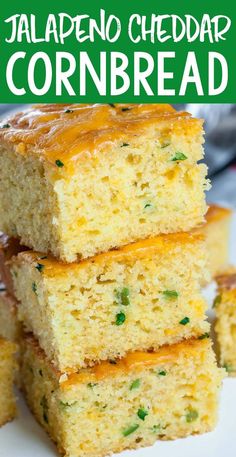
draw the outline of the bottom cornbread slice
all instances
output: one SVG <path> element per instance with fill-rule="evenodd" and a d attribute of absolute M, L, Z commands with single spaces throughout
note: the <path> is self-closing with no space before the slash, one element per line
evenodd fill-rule
<path fill-rule="evenodd" d="M 16 413 L 16 404 L 14 395 L 13 390 L 13 380 L 14 382 L 16 364 L 15 360 L 14 355 L 16 348 L 14 344 L 4 339 L 0 338 L 0 401 L 1 405 L 0 412 L 0 426 L 11 420 L 15 417 Z"/>
<path fill-rule="evenodd" d="M 105 362 L 72 374 L 63 374 L 56 371 L 49 363 L 33 338 L 29 336 L 24 341 L 22 376 L 23 386 L 28 404 L 38 420 L 56 443 L 60 452 L 68 457 L 93 456 L 102 456 L 125 449 L 151 445 L 158 439 L 172 439 L 196 433 L 202 433 L 212 430 L 216 423 L 218 403 L 218 397 L 223 371 L 216 366 L 215 359 L 209 339 L 195 340 L 163 347 L 156 352 L 148 353 L 142 352 L 130 353 L 121 360 Z"/>

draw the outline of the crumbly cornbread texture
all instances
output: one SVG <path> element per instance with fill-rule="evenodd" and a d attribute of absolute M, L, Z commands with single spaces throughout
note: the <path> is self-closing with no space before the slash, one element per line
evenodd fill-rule
<path fill-rule="evenodd" d="M 188 342 L 162 348 L 156 353 L 142 353 L 129 354 L 126 358 L 114 363 L 105 362 L 92 368 L 67 376 L 56 371 L 46 360 L 42 352 L 31 338 L 26 338 L 24 345 L 24 360 L 22 368 L 22 376 L 27 402 L 38 420 L 56 443 L 60 452 L 68 457 L 103 456 L 113 452 L 119 452 L 125 449 L 151 445 L 158 439 L 173 439 L 197 433 L 202 433 L 212 430 L 216 423 L 219 391 L 223 372 L 217 368 L 214 355 L 209 341 L 205 340 Z"/>
<path fill-rule="evenodd" d="M 206 246 L 209 257 L 209 265 L 211 276 L 212 278 L 219 274 L 227 267 L 229 260 L 229 247 L 230 225 L 232 217 L 232 212 L 230 209 L 221 207 L 215 205 L 211 205 L 208 210 L 206 217 L 206 223 L 199 230 L 200 233 L 203 233 L 206 238 Z"/>
<path fill-rule="evenodd" d="M 67 262 L 78 260 L 141 239 L 163 233 L 186 231 L 203 222 L 206 209 L 204 191 L 208 184 L 205 178 L 207 166 L 197 163 L 203 156 L 202 121 L 191 117 L 188 113 L 176 112 L 170 105 L 39 105 L 8 120 L 0 130 L 0 201 L 0 229 L 9 235 L 19 237 L 23 243 L 37 251 L 49 252 Z"/>
<path fill-rule="evenodd" d="M 231 271 L 216 277 L 216 279 L 218 286 L 217 295 L 214 301 L 214 305 L 216 316 L 215 328 L 217 340 L 217 346 L 220 364 L 225 367 L 229 374 L 236 376 L 236 269 L 231 269 Z"/>
<path fill-rule="evenodd" d="M 17 302 L 7 291 L 1 290 L 0 293 L 0 335 L 5 338 L 11 341 L 17 342 L 19 340 L 21 332 L 21 326 L 18 320 L 17 315 Z"/>
<path fill-rule="evenodd" d="M 200 336 L 209 330 L 209 325 L 205 320 L 206 303 L 202 297 L 199 285 L 203 278 L 208 278 L 206 267 L 206 255 L 202 236 L 184 233 L 164 235 L 132 244 L 120 249 L 108 252 L 78 263 L 66 264 L 31 251 L 21 253 L 12 261 L 12 270 L 16 296 L 19 301 L 19 318 L 29 330 L 34 333 L 48 357 L 61 371 L 81 367 L 102 360 L 124 356 L 127 351 L 155 348 L 167 343 L 173 343 L 192 336 Z"/>
<path fill-rule="evenodd" d="M 16 413 L 16 404 L 14 395 L 13 390 L 13 384 L 15 373 L 16 364 L 15 360 L 14 355 L 16 348 L 14 344 L 1 338 L 0 339 L 0 399 L 1 403 L 0 414 L 0 426 L 11 420 L 15 417 Z"/>

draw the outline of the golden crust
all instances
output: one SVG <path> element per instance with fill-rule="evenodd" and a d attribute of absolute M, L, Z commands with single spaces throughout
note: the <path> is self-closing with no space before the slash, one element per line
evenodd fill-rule
<path fill-rule="evenodd" d="M 159 365 L 175 363 L 175 362 L 179 357 L 182 352 L 189 355 L 193 355 L 200 350 L 205 350 L 205 347 L 210 345 L 209 341 L 205 340 L 204 341 L 192 340 L 194 339 L 168 346 L 162 346 L 157 352 L 138 352 L 130 353 L 122 359 L 116 361 L 116 364 L 112 364 L 108 362 L 103 362 L 97 365 L 96 365 L 86 372 L 70 374 L 66 380 L 63 379 L 62 386 L 63 388 L 67 388 L 76 383 L 87 382 L 95 380 L 99 381 L 109 377 L 118 376 L 122 373 L 128 373 L 134 371 L 140 371 L 145 368 Z"/>
<path fill-rule="evenodd" d="M 164 235 L 160 235 L 156 237 L 143 240 L 125 246 L 118 249 L 114 249 L 85 260 L 68 264 L 56 259 L 49 255 L 45 256 L 38 252 L 32 251 L 24 251 L 19 253 L 18 256 L 13 258 L 13 263 L 40 263 L 43 267 L 43 274 L 49 277 L 54 277 L 61 274 L 69 269 L 70 270 L 86 267 L 87 263 L 101 263 L 114 260 L 119 261 L 128 261 L 129 258 L 142 258 L 147 256 L 147 253 L 153 253 L 153 255 L 163 252 L 165 252 L 177 244 L 182 244 L 189 243 L 194 244 L 204 239 L 203 235 L 199 233 L 184 232 L 180 233 L 176 233 Z"/>
<path fill-rule="evenodd" d="M 36 105 L 27 111 L 16 115 L 7 121 L 9 128 L 0 128 L 0 140 L 2 144 L 10 145 L 20 154 L 32 153 L 55 166 L 55 160 L 59 159 L 65 164 L 71 160 L 75 161 L 83 157 L 85 151 L 87 160 L 99 149 L 106 151 L 116 142 L 141 135 L 153 127 L 162 134 L 163 140 L 171 134 L 181 135 L 185 133 L 188 135 L 202 133 L 202 120 L 191 118 L 191 115 L 185 112 L 177 112 L 170 105 L 162 104 L 133 104 L 125 105 L 121 104 L 113 105 L 106 104 L 80 105 L 76 104 L 70 105 L 48 104 L 46 105 Z"/>
<path fill-rule="evenodd" d="M 73 384 L 97 380 L 99 381 L 108 377 L 118 376 L 122 373 L 128 373 L 134 371 L 140 371 L 145 368 L 170 363 L 174 363 L 182 353 L 193 355 L 197 352 L 201 351 L 204 353 L 206 347 L 210 347 L 211 343 L 208 339 L 202 340 L 190 339 L 186 341 L 170 345 L 162 346 L 158 351 L 152 352 L 137 351 L 129 353 L 124 357 L 111 362 L 104 361 L 92 367 L 81 370 L 75 373 L 63 373 L 56 369 L 52 363 L 46 359 L 45 354 L 32 334 L 26 334 L 25 337 L 26 344 L 30 345 L 39 358 L 44 359 L 50 369 L 58 379 L 62 388 L 70 387 Z"/>

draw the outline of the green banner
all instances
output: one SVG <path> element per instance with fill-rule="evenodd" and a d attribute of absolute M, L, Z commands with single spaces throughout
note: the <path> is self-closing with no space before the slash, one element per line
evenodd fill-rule
<path fill-rule="evenodd" d="M 187 0 L 171 1 L 147 0 L 143 1 L 121 0 L 114 2 L 103 0 L 77 1 L 73 0 L 32 2 L 27 0 L 12 1 L 1 4 L 0 13 L 0 103 L 11 103 L 53 102 L 60 103 L 74 102 L 81 103 L 111 102 L 184 103 L 236 103 L 236 2 L 207 0 L 203 1 Z"/>

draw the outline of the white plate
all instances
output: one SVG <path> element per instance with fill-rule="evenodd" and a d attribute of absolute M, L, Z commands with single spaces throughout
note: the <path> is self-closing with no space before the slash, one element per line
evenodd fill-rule
<path fill-rule="evenodd" d="M 216 428 L 213 432 L 198 436 L 192 436 L 181 440 L 157 442 L 153 447 L 142 449 L 135 451 L 127 451 L 119 454 L 119 457 L 219 457 L 223 457 L 224 453 L 227 457 L 236 457 L 236 378 L 229 378 L 224 381 L 222 389 L 218 424 Z M 19 405 L 20 413 L 18 418 L 13 422 L 8 424 L 0 429 L 0 457 L 55 457 L 58 455 L 54 446 L 45 433 L 36 422 L 24 404 L 22 399 L 19 399 Z M 236 264 L 236 237 L 232 237 L 236 232 L 236 213 L 233 222 L 230 251 L 230 262 Z M 212 286 L 207 290 L 207 296 L 210 300 L 212 293 Z"/>

